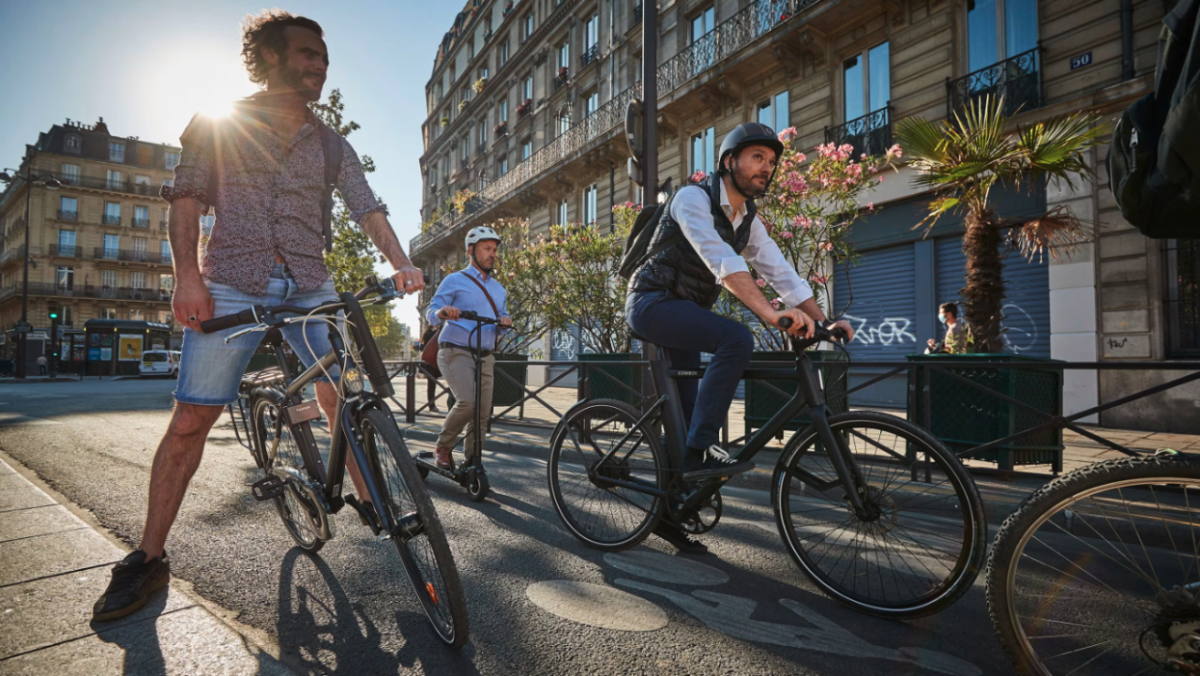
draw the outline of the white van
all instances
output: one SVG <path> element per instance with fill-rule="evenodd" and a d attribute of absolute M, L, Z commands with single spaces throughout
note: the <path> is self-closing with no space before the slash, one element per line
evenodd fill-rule
<path fill-rule="evenodd" d="M 155 350 L 147 350 L 143 354 L 139 370 L 141 376 L 147 376 L 164 375 L 172 377 L 178 377 L 178 373 L 181 351 Z"/>

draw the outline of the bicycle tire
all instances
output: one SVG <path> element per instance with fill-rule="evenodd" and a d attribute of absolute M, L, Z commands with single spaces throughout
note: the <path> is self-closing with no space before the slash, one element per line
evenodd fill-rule
<path fill-rule="evenodd" d="M 433 504 L 394 420 L 382 411 L 372 408 L 359 420 L 363 432 L 364 448 L 370 460 L 380 491 L 385 492 L 392 523 L 399 523 L 404 516 L 414 513 L 419 517 L 422 530 L 419 534 L 407 540 L 394 534 L 391 538 L 418 599 L 439 638 L 451 648 L 457 650 L 467 643 L 469 635 L 468 617 L 465 597 L 448 541 Z M 389 453 L 379 453 L 379 441 Z M 387 469 L 389 463 L 395 471 Z"/>
<path fill-rule="evenodd" d="M 780 534 L 795 563 L 826 595 L 869 615 L 905 620 L 940 612 L 966 593 L 980 572 L 986 551 L 987 530 L 983 504 L 975 484 L 957 457 L 924 429 L 892 415 L 865 411 L 840 414 L 828 418 L 832 430 L 850 444 L 850 449 L 881 513 L 871 520 L 859 520 L 847 503 L 845 492 L 831 467 L 822 467 L 823 450 L 812 426 L 794 434 L 785 447 L 775 471 L 771 498 Z M 904 443 L 903 455 L 883 447 L 886 437 Z M 836 525 L 823 532 L 818 519 L 826 513 Z M 906 475 L 914 476 L 912 484 L 901 478 Z M 933 485 L 935 475 L 945 483 Z M 820 540 L 805 542 L 823 533 Z"/>
<path fill-rule="evenodd" d="M 293 479 L 276 471 L 277 467 L 286 466 L 297 470 L 307 476 L 314 475 L 307 466 L 289 427 L 282 419 L 280 405 L 274 396 L 265 393 L 254 395 L 251 399 L 251 421 L 254 432 L 253 446 L 256 450 L 263 477 L 273 473 L 286 481 L 285 494 L 272 500 L 287 532 L 301 549 L 310 554 L 315 554 L 321 550 L 325 543 L 313 525 L 313 510 L 308 501 L 293 484 Z M 280 438 L 275 457 L 269 457 L 268 448 L 275 435 Z M 310 516 L 301 515 L 298 510 L 305 510 Z"/>
<path fill-rule="evenodd" d="M 602 421 L 613 430 L 630 430 L 640 417 L 632 407 L 620 401 L 608 399 L 595 399 L 579 404 L 565 415 L 553 432 L 547 471 L 547 478 L 554 507 L 561 521 L 576 538 L 587 546 L 604 551 L 621 551 L 637 545 L 649 535 L 661 517 L 663 501 L 658 497 L 625 488 L 601 487 L 590 479 L 591 467 L 600 459 L 598 447 L 592 442 L 592 453 L 587 453 L 579 443 L 579 431 L 593 429 L 590 421 Z M 628 473 L 631 479 L 636 468 L 637 478 L 654 488 L 662 490 L 666 485 L 664 456 L 655 435 L 639 426 L 639 439 L 631 447 L 630 455 L 637 451 L 643 440 L 647 450 L 638 454 L 636 466 L 626 460 L 625 467 L 613 471 Z M 594 507 L 601 502 L 611 505 L 628 504 L 627 516 L 616 519 L 624 523 L 603 530 L 589 517 L 596 516 Z M 575 498 L 577 488 L 589 497 Z"/>
<path fill-rule="evenodd" d="M 989 614 L 1017 674 L 1047 676 L 1070 670 L 1075 662 L 1085 659 L 1088 674 L 1133 673 L 1139 664 L 1143 674 L 1151 662 L 1142 645 L 1143 636 L 1132 636 L 1148 622 L 1151 627 L 1165 611 L 1157 599 L 1159 593 L 1180 583 L 1197 584 L 1197 526 L 1189 495 L 1200 494 L 1200 464 L 1197 459 L 1158 453 L 1152 456 L 1104 461 L 1073 470 L 1031 494 L 1003 523 L 992 547 L 986 570 L 986 596 Z M 1149 508 L 1147 500 L 1129 501 L 1126 495 L 1151 499 L 1158 509 L 1182 492 L 1184 524 L 1191 532 L 1189 540 L 1177 543 L 1186 547 L 1186 560 L 1176 551 L 1183 575 L 1172 575 L 1171 556 L 1163 556 L 1157 566 L 1149 552 L 1161 544 L 1177 545 L 1172 530 L 1184 531 L 1175 519 L 1155 518 L 1147 520 L 1156 532 L 1138 530 L 1136 523 L 1129 541 L 1118 548 L 1105 538 L 1110 534 L 1119 541 L 1131 534 L 1111 521 L 1103 506 L 1121 504 L 1113 513 L 1119 517 Z M 1037 569 L 1052 577 L 1055 591 L 1038 599 L 1039 617 L 1031 629 L 1059 623 L 1050 613 L 1070 603 L 1074 591 L 1110 582 L 1115 571 L 1120 581 L 1087 597 L 1088 614 L 1069 612 L 1071 629 L 1057 629 L 1052 636 L 1029 636 L 1022 620 L 1023 592 L 1018 587 L 1039 586 Z M 1107 661 L 1097 661 L 1103 654 L 1089 657 L 1089 645 L 1075 649 L 1074 644 L 1110 635 Z M 1088 556 L 1068 564 L 1040 553 L 1080 547 Z M 1065 644 L 1072 661 L 1048 667 L 1041 656 Z M 1102 614 L 1109 591 L 1117 596 L 1120 615 Z M 1153 648 L 1166 651 L 1159 637 Z M 1104 570 L 1106 560 L 1113 562 L 1113 571 Z M 1131 594 L 1117 591 L 1128 584 Z M 1040 639 L 1035 650 L 1030 638 Z M 1116 490 L 1117 499 L 1104 496 Z M 1111 553 L 1102 542 L 1115 547 Z M 1174 491 L 1161 488 L 1173 484 Z"/>

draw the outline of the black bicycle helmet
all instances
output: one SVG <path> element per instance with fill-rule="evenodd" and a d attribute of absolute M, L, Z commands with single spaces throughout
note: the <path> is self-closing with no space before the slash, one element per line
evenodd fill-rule
<path fill-rule="evenodd" d="M 720 150 L 718 162 L 718 174 L 724 174 L 727 170 L 725 166 L 725 160 L 728 155 L 737 153 L 747 147 L 754 145 L 764 145 L 775 151 L 777 158 L 782 156 L 784 148 L 774 130 L 763 124 L 755 122 L 747 122 L 733 129 L 724 139 Z M 774 171 L 770 179 L 768 185 L 773 181 Z"/>

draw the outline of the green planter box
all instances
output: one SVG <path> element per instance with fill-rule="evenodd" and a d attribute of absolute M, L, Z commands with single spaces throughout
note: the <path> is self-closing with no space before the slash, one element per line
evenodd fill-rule
<path fill-rule="evenodd" d="M 1052 366 L 1058 361 L 1010 354 L 908 355 L 908 361 L 953 367 L 954 361 L 983 361 L 1001 363 L 1045 363 L 1046 369 L 1003 369 L 953 368 L 952 372 L 981 386 L 984 390 L 966 384 L 943 372 L 922 368 L 915 370 L 915 397 L 910 396 L 908 404 L 909 420 L 926 427 L 925 395 L 924 388 L 929 387 L 928 429 L 955 453 L 1035 427 L 1045 422 L 1045 418 L 992 395 L 985 390 L 993 390 L 1050 415 L 1062 415 L 1063 371 Z M 996 463 L 1000 469 L 1010 470 L 1019 465 L 1050 464 L 1055 472 L 1062 471 L 1062 429 L 1053 428 L 1022 437 L 973 457 Z"/>
<path fill-rule="evenodd" d="M 588 398 L 601 398 L 614 399 L 639 408 L 641 400 L 640 392 L 641 388 L 643 367 L 639 365 L 621 365 L 601 366 L 588 365 L 585 379 L 582 365 L 579 373 L 578 384 L 578 395 L 580 400 Z M 601 364 L 608 362 L 637 361 L 641 359 L 641 355 L 634 353 L 612 353 L 606 354 L 582 353 L 576 358 L 582 362 L 595 362 Z M 621 386 L 620 382 L 634 391 Z"/>
<path fill-rule="evenodd" d="M 787 402 L 797 392 L 797 383 L 783 380 L 745 380 L 745 407 L 744 419 L 745 434 L 750 435 L 754 429 L 762 428 Z M 808 355 L 818 370 L 825 388 L 826 398 L 832 400 L 829 406 L 830 414 L 842 413 L 849 410 L 848 398 L 843 396 L 848 388 L 848 363 L 846 355 L 838 350 L 828 351 L 810 351 Z M 787 362 L 794 365 L 795 356 L 793 352 L 765 351 L 754 351 L 751 358 L 751 367 L 756 362 Z M 787 429 L 793 431 L 803 429 L 811 423 L 811 417 L 803 413 L 788 423 Z"/>
<path fill-rule="evenodd" d="M 526 395 L 523 387 L 527 385 L 528 355 L 509 353 L 494 353 L 496 363 L 495 368 L 493 390 L 493 407 L 507 407 L 517 403 Z M 456 399 L 452 393 L 448 395 L 447 408 L 453 407 Z M 518 386 L 502 376 L 501 372 L 506 373 L 521 384 Z M 523 417 L 523 403 L 518 417 Z"/>
<path fill-rule="evenodd" d="M 252 356 L 245 373 L 260 371 L 269 368 L 278 366 L 277 360 L 274 354 L 269 352 L 257 352 Z"/>

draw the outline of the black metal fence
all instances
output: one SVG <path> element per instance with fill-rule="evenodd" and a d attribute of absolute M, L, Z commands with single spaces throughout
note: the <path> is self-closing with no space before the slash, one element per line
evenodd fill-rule
<path fill-rule="evenodd" d="M 838 126 L 825 128 L 825 142 L 840 146 L 848 143 L 854 147 L 852 156 L 857 159 L 861 154 L 874 155 L 882 155 L 892 144 L 891 104 Z"/>

